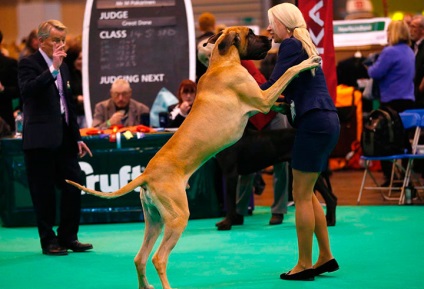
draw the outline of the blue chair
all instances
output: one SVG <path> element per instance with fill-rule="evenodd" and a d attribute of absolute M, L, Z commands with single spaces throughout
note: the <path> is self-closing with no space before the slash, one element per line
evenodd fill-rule
<path fill-rule="evenodd" d="M 416 130 L 412 144 L 412 149 L 413 147 L 412 153 L 414 154 L 419 150 L 421 149 L 424 150 L 424 144 L 419 144 L 419 140 L 421 132 L 421 128 L 423 128 L 424 126 L 423 122 L 421 122 L 420 129 L 418 129 Z M 419 114 L 421 120 L 424 120 L 424 109 L 408 109 L 410 110 L 406 110 L 402 113 L 414 113 Z"/>
<path fill-rule="evenodd" d="M 406 156 L 408 160 L 408 163 L 405 171 L 404 188 L 413 188 L 417 194 L 416 193 L 415 199 L 421 199 L 419 192 L 420 190 L 424 190 L 424 186 L 419 177 L 415 173 L 413 169 L 414 165 L 414 160 L 420 159 L 424 159 L 424 144 L 419 143 L 419 137 L 420 139 L 421 132 L 424 127 L 424 109 L 418 109 L 414 110 L 408 110 L 407 113 L 419 113 L 421 121 L 419 127 L 417 127 L 412 144 L 412 152 Z M 402 190 L 399 201 L 400 205 L 405 203 L 405 190 Z M 413 179 L 411 178 L 416 177 Z"/>
<path fill-rule="evenodd" d="M 408 165 L 406 169 L 402 166 L 401 160 L 406 159 L 414 158 L 415 152 L 421 130 L 422 117 L 418 113 L 410 112 L 404 112 L 400 114 L 404 128 L 407 129 L 415 128 L 414 137 L 412 141 L 412 146 L 413 150 L 411 154 L 407 153 L 385 156 L 361 156 L 361 160 L 363 160 L 365 169 L 358 197 L 357 202 L 359 205 L 362 194 L 364 190 L 379 190 L 384 200 L 397 200 L 401 205 L 403 202 L 405 189 L 409 184 L 412 168 L 413 161 L 408 161 Z M 371 161 L 390 161 L 392 164 L 392 170 L 389 185 L 384 187 L 379 184 L 374 174 L 369 168 Z M 367 175 L 372 179 L 374 186 L 365 186 Z M 393 192 L 399 192 L 399 196 L 392 196 Z M 400 180 L 395 180 L 395 176 L 399 179 Z"/>

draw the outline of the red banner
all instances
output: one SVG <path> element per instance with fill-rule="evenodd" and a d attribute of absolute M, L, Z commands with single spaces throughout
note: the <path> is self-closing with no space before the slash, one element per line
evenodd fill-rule
<path fill-rule="evenodd" d="M 322 58 L 322 65 L 330 95 L 335 101 L 336 97 L 337 78 L 333 37 L 333 0 L 298 0 L 298 6 L 301 11 L 305 19 L 313 42 L 317 48 Z"/>

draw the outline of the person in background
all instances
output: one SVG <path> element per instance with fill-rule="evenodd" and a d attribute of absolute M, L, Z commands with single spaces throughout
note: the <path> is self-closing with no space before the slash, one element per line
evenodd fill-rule
<path fill-rule="evenodd" d="M 18 76 L 20 89 L 23 102 L 24 121 L 23 130 L 23 149 L 29 188 L 36 216 L 39 235 L 43 254 L 56 256 L 61 255 L 67 255 L 69 250 L 76 252 L 83 252 L 93 248 L 93 244 L 80 242 L 77 235 L 79 230 L 81 207 L 81 191 L 65 182 L 66 179 L 80 183 L 81 170 L 78 161 L 78 157 L 84 157 L 87 153 L 91 156 L 91 152 L 81 138 L 69 90 L 67 84 L 70 78 L 67 66 L 62 60 L 66 57 L 65 44 L 67 29 L 59 20 L 49 20 L 40 24 L 38 28 L 39 50 L 21 60 L 18 65 Z M 53 229 L 56 219 L 58 201 L 60 210 L 59 224 L 56 235 Z M 60 189 L 60 201 L 56 199 L 56 186 Z"/>
<path fill-rule="evenodd" d="M 227 167 L 231 168 L 234 167 L 227 162 L 233 163 L 238 162 L 232 157 L 237 156 L 237 151 L 235 152 L 237 145 L 235 145 L 216 155 L 219 164 L 224 168 L 226 191 L 226 215 L 224 219 L 216 223 L 217 230 L 231 230 L 233 225 L 242 225 L 244 222 L 244 216 L 248 214 L 248 207 L 254 188 L 255 173 L 243 175 L 234 175 L 233 172 L 227 173 Z M 289 166 L 288 162 L 282 162 L 273 165 L 273 181 L 274 201 L 271 207 L 271 217 L 269 221 L 269 225 L 278 225 L 283 223 L 284 216 L 287 212 L 289 189 Z M 250 117 L 244 134 L 238 143 L 246 142 L 247 136 L 250 132 L 256 132 L 281 129 L 289 127 L 286 116 L 272 111 L 267 114 L 258 113 Z M 253 77 L 259 85 L 265 83 L 266 79 L 262 73 L 256 67 L 252 60 L 242 60 L 241 64 Z M 253 146 L 253 143 L 246 144 Z"/>
<path fill-rule="evenodd" d="M 247 143 L 246 136 L 249 131 L 274 130 L 291 127 L 288 123 L 287 117 L 274 111 L 270 111 L 268 114 L 258 113 L 250 118 L 243 137 L 234 145 L 217 154 L 216 158 L 222 170 L 224 176 L 226 213 L 225 218 L 215 224 L 218 230 L 231 230 L 232 225 L 242 225 L 244 222 L 244 217 L 247 213 L 249 200 L 253 192 L 253 184 L 255 180 L 255 174 L 238 175 L 237 163 L 238 161 L 238 152 L 240 146 L 254 145 L 251 142 Z M 285 162 L 274 164 L 273 178 L 274 202 L 271 207 L 272 216 L 269 222 L 270 225 L 276 225 L 281 224 L 287 211 L 289 188 L 289 164 Z M 255 80 L 260 85 L 264 84 L 267 80 L 256 66 L 252 60 L 241 60 L 241 64 Z M 207 68 L 214 45 L 209 44 L 199 48 L 198 60 Z"/>
<path fill-rule="evenodd" d="M 303 72 L 288 85 L 284 92 L 284 100 L 290 107 L 293 126 L 296 130 L 291 162 L 293 177 L 293 197 L 295 204 L 295 215 L 298 244 L 298 260 L 294 267 L 289 271 L 280 275 L 281 280 L 313 280 L 317 275 L 338 270 L 339 266 L 331 251 L 325 215 L 322 207 L 314 192 L 314 186 L 321 172 L 326 170 L 329 156 L 337 143 L 340 131 L 340 126 L 336 109 L 327 88 L 324 75 L 322 69 L 319 67 L 312 71 Z M 280 43 L 276 65 L 268 81 L 261 85 L 261 89 L 266 90 L 291 67 L 298 64 L 312 56 L 317 56 L 318 52 L 312 41 L 301 11 L 294 4 L 284 3 L 271 7 L 268 11 L 269 24 L 267 29 L 276 43 Z M 316 263 L 312 264 L 312 246 L 314 233 L 318 241 L 319 254 Z"/>
<path fill-rule="evenodd" d="M 95 109 L 92 126 L 101 129 L 107 129 L 113 126 L 133 126 L 143 124 L 142 114 L 147 114 L 151 111 L 146 105 L 133 99 L 132 98 L 132 90 L 129 82 L 125 79 L 117 78 L 113 83 L 110 90 L 110 99 L 99 102 L 95 105 Z"/>
<path fill-rule="evenodd" d="M 177 96 L 178 100 L 178 103 L 168 107 L 169 117 L 167 124 L 167 127 L 176 128 L 180 126 L 187 116 L 190 111 L 194 101 L 196 95 L 197 87 L 196 83 L 188 79 L 186 79 L 181 82 L 179 87 Z"/>
<path fill-rule="evenodd" d="M 28 56 L 38 51 L 39 43 L 36 29 L 33 29 L 29 34 L 26 39 L 24 48 L 22 50 L 19 55 L 19 61 L 23 58 Z"/>
<path fill-rule="evenodd" d="M 402 19 L 408 27 L 410 27 L 412 20 L 413 16 L 412 14 L 406 13 L 405 15 L 404 13 L 403 19 Z"/>
<path fill-rule="evenodd" d="M 412 48 L 414 52 L 415 56 L 415 68 L 414 87 L 414 91 L 416 106 L 418 108 L 424 108 L 424 15 L 417 15 L 412 18 L 410 25 L 410 31 L 411 39 L 413 43 Z"/>
<path fill-rule="evenodd" d="M 389 107 L 399 113 L 407 109 L 415 108 L 414 84 L 415 64 L 415 55 L 410 47 L 411 43 L 410 35 L 407 24 L 401 20 L 389 22 L 387 34 L 388 38 L 388 46 L 384 47 L 375 63 L 367 68 L 369 76 L 378 82 L 378 86 L 380 90 L 380 105 L 383 107 Z M 392 168 L 391 162 L 386 161 L 382 161 L 381 164 L 385 180 L 382 186 L 389 186 Z"/>
<path fill-rule="evenodd" d="M 198 49 L 199 45 L 203 45 L 204 42 L 210 37 L 215 34 L 216 30 L 216 26 L 215 28 L 216 23 L 215 16 L 212 14 L 208 12 L 204 12 L 199 16 L 198 21 L 198 29 L 200 30 L 201 34 L 196 39 L 196 83 L 198 82 L 200 78 L 206 71 L 207 67 L 204 66 L 198 59 Z"/>
<path fill-rule="evenodd" d="M 8 49 L 2 45 L 3 38 L 3 34 L 0 30 L 0 38 L 1 36 L 0 45 L 0 54 L 4 55 L 2 56 L 10 57 L 10 53 Z"/>
<path fill-rule="evenodd" d="M 82 50 L 80 42 L 75 42 L 74 44 L 70 45 L 66 51 L 68 56 L 65 59 L 70 71 L 70 85 L 76 110 L 77 116 L 77 121 L 80 128 L 84 128 L 87 127 L 84 108 L 84 102 L 82 82 Z"/>
<path fill-rule="evenodd" d="M 13 99 L 19 99 L 18 76 L 18 64 L 16 60 L 0 53 L 0 116 L 8 125 L 11 131 L 15 131 L 15 125 L 13 111 Z M 2 46 L 3 35 L 0 30 L 0 49 Z"/>
<path fill-rule="evenodd" d="M 273 40 L 271 49 L 268 52 L 265 58 L 260 61 L 260 65 L 259 69 L 266 79 L 270 79 L 269 78 L 274 68 L 277 59 L 279 43 L 275 43 Z M 266 31 L 261 31 L 261 35 L 265 36 L 270 37 L 269 33 L 265 30 Z"/>
<path fill-rule="evenodd" d="M 415 98 L 414 93 L 414 86 L 413 82 L 415 71 L 415 57 L 413 52 L 410 47 L 411 41 L 408 26 L 401 20 L 389 22 L 387 34 L 388 36 L 388 46 L 384 47 L 375 63 L 368 67 L 368 73 L 370 77 L 378 81 L 380 90 L 381 97 L 380 101 L 382 106 L 388 106 L 398 112 L 401 112 L 414 107 Z"/>

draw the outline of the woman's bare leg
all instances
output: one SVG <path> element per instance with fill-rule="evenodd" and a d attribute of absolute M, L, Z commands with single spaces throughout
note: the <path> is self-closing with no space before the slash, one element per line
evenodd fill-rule
<path fill-rule="evenodd" d="M 319 174 L 318 172 L 304 172 L 293 169 L 293 197 L 295 204 L 295 209 L 296 229 L 298 241 L 298 262 L 295 267 L 291 270 L 290 274 L 294 274 L 304 270 L 312 268 L 312 248 L 313 236 L 315 229 L 315 224 L 316 220 L 315 215 L 315 207 L 313 199 L 314 197 L 313 189 Z M 320 218 L 318 218 L 317 222 L 320 222 Z M 319 224 L 318 227 L 322 228 Z"/>
<path fill-rule="evenodd" d="M 319 250 L 319 256 L 317 261 L 313 267 L 315 268 L 325 263 L 333 258 L 330 247 L 329 237 L 326 220 L 323 208 L 314 193 L 312 198 L 314 210 L 315 218 L 315 230 L 314 232 L 318 242 Z"/>

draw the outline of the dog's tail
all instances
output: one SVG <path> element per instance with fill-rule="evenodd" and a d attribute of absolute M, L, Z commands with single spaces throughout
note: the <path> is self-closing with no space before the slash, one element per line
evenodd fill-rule
<path fill-rule="evenodd" d="M 146 184 L 145 183 L 144 179 L 142 174 L 135 179 L 118 190 L 109 193 L 105 192 L 97 191 L 83 186 L 73 181 L 69 180 L 64 180 L 68 183 L 87 193 L 104 198 L 110 199 L 112 198 L 116 198 L 124 195 L 132 191 L 136 188 L 144 184 Z"/>

